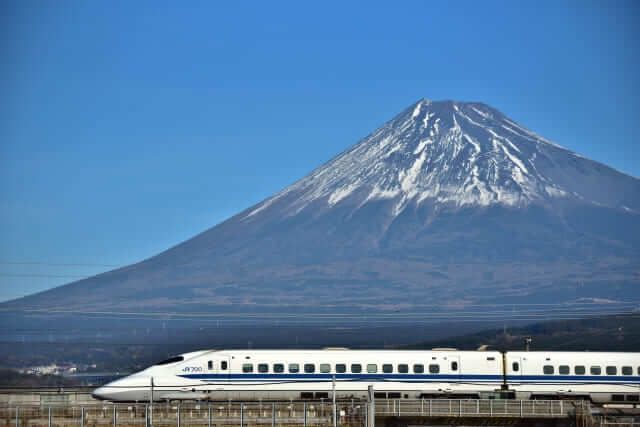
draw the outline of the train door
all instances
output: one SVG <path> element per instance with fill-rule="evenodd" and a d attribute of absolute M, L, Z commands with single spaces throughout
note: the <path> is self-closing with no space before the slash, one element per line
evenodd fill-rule
<path fill-rule="evenodd" d="M 509 398 L 528 399 L 529 395 L 524 393 L 523 395 L 521 379 L 525 368 L 522 363 L 527 361 L 518 356 L 510 355 L 508 352 L 505 358 L 505 363 L 503 375 L 504 375 L 503 394 Z"/>
<path fill-rule="evenodd" d="M 461 370 L 462 368 L 460 362 L 460 356 L 453 356 L 448 358 L 448 365 L 449 363 L 448 369 L 451 376 L 452 381 L 459 381 L 461 377 Z"/>
<path fill-rule="evenodd" d="M 224 358 L 219 359 L 217 372 L 219 377 L 222 379 L 227 380 L 229 379 L 230 372 L 231 368 L 230 363 L 230 357 L 226 357 Z"/>
<path fill-rule="evenodd" d="M 522 375 L 523 368 L 522 363 L 522 359 L 519 357 L 510 356 L 507 358 L 508 362 L 506 368 L 506 374 L 508 379 L 515 377 L 516 379 Z"/>

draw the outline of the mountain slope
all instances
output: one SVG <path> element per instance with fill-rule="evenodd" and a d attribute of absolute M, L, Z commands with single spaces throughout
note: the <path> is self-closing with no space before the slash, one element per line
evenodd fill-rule
<path fill-rule="evenodd" d="M 279 193 L 195 237 L 146 261 L 6 304 L 14 308 L 63 307 L 67 309 L 99 309 L 243 311 L 320 310 L 430 310 L 434 307 L 461 307 L 488 301 L 568 301 L 598 299 L 616 300 L 640 297 L 640 181 L 546 141 L 485 104 L 421 100 L 343 153 Z"/>

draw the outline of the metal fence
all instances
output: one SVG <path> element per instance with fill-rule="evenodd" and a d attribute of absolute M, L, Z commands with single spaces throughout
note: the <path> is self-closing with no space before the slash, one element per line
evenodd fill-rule
<path fill-rule="evenodd" d="M 414 417 L 479 417 L 496 418 L 500 417 L 519 418 L 562 418 L 589 412 L 589 403 L 584 401 L 540 400 L 496 400 L 486 399 L 454 400 L 434 399 L 432 400 L 376 400 L 375 405 L 376 416 Z"/>
<path fill-rule="evenodd" d="M 281 402 L 265 403 L 214 402 L 210 403 L 156 404 L 152 405 L 136 404 L 115 404 L 72 406 L 10 406 L 0 407 L 0 427 L 37 427 L 41 426 L 54 427 L 130 427 L 174 427 L 195 426 L 202 427 L 241 426 L 288 426 L 325 427 L 333 425 L 333 404 L 325 402 Z M 338 404 L 336 409 L 337 419 L 341 427 L 362 427 L 365 423 L 364 415 L 365 407 L 355 402 L 348 404 Z"/>
<path fill-rule="evenodd" d="M 293 402 L 213 402 L 199 403 L 129 404 L 53 405 L 17 405 L 0 406 L 0 427 L 183 427 L 187 426 L 204 427 L 254 426 L 259 427 L 277 426 L 330 427 L 334 425 L 334 408 L 331 402 L 321 401 Z M 562 418 L 571 417 L 580 413 L 588 414 L 590 410 L 588 403 L 580 401 L 455 400 L 454 400 L 435 399 L 431 400 L 374 400 L 372 409 L 369 403 L 360 401 L 338 402 L 335 407 L 336 425 L 340 427 L 358 427 L 371 426 L 377 418 L 429 417 L 537 418 Z"/>

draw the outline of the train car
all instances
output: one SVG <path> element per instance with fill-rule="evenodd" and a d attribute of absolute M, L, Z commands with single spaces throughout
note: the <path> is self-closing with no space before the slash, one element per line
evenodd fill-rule
<path fill-rule="evenodd" d="M 640 399 L 640 353 L 589 352 L 508 352 L 505 356 L 506 381 L 510 390 L 514 391 L 517 399 L 557 399 L 561 398 L 586 399 L 599 403 L 612 402 L 638 403 Z"/>
<path fill-rule="evenodd" d="M 498 352 L 454 351 L 438 350 L 424 351 L 376 350 L 351 350 L 334 348 L 321 350 L 247 350 L 205 351 L 183 354 L 161 362 L 140 372 L 98 388 L 93 394 L 96 398 L 117 401 L 136 401 L 188 399 L 204 400 L 248 399 L 315 399 L 331 397 L 334 387 L 337 398 L 366 398 L 368 385 L 373 385 L 377 398 L 413 398 L 443 396 L 454 397 L 489 397 L 501 392 L 503 385 L 502 354 Z"/>
<path fill-rule="evenodd" d="M 637 402 L 640 395 L 640 353 L 538 352 L 459 351 L 453 350 L 351 350 L 335 348 L 320 350 L 215 350 L 187 353 L 168 359 L 139 372 L 94 390 L 93 397 L 112 401 L 266 399 L 276 400 L 331 398 L 334 390 L 337 398 L 365 398 L 369 385 L 373 386 L 376 398 L 501 398 L 544 399 L 582 398 L 600 402 Z"/>

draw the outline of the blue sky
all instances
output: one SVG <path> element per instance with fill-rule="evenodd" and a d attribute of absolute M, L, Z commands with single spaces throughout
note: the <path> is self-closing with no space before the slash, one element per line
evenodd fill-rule
<path fill-rule="evenodd" d="M 6 1 L 0 11 L 0 199 L 0 300 L 20 296 L 148 257 L 207 228 L 279 190 L 350 145 L 419 98 L 485 101 L 538 133 L 573 150 L 635 176 L 640 176 L 637 136 L 640 129 L 640 3 L 636 1 L 494 1 L 316 2 Z"/>

